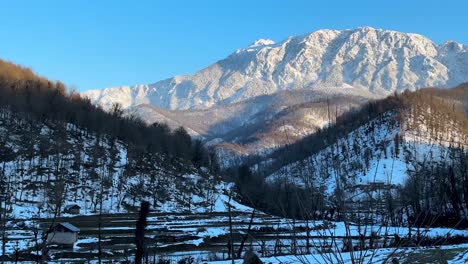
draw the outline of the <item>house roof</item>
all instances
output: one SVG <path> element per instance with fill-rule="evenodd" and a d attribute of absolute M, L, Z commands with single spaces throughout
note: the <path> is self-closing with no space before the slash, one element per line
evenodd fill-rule
<path fill-rule="evenodd" d="M 73 232 L 80 232 L 80 229 L 73 225 L 67 222 L 62 222 L 57 225 L 61 225 L 67 229 Z"/>
<path fill-rule="evenodd" d="M 67 210 L 72 209 L 70 208 L 76 207 L 81 208 L 79 205 L 75 204 L 69 204 L 71 205 L 66 205 L 64 209 Z"/>

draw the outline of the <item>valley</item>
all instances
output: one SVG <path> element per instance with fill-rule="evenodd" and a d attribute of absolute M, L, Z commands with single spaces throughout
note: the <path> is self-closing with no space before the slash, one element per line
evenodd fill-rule
<path fill-rule="evenodd" d="M 367 27 L 345 30 L 320 30 L 305 35 L 292 37 L 277 43 L 270 40 L 260 40 L 245 48 L 239 49 L 227 57 L 191 75 L 177 76 L 151 84 L 143 84 L 86 91 L 80 94 L 90 99 L 92 103 L 109 110 L 114 104 L 119 104 L 127 113 L 141 118 L 149 123 L 159 122 L 166 123 L 172 128 L 185 127 L 190 134 L 203 140 L 223 154 L 219 156 L 223 167 L 240 164 L 250 156 L 267 154 L 278 148 L 291 144 L 326 126 L 336 117 L 362 105 L 366 102 L 384 98 L 392 93 L 429 87 L 449 88 L 468 81 L 468 47 L 450 40 L 440 45 L 421 35 Z"/>
<path fill-rule="evenodd" d="M 422 35 L 365 27 L 344 30 L 320 30 L 278 42 L 262 39 L 190 75 L 177 76 L 154 83 L 77 92 L 60 82 L 41 77 L 28 68 L 0 59 L 0 195 L 1 261 L 5 263 L 131 263 L 143 260 L 147 263 L 239 263 L 243 257 L 253 253 L 267 263 L 423 263 L 436 258 L 443 263 L 463 263 L 468 261 L 468 65 L 468 46 L 453 41 L 437 44 Z"/>

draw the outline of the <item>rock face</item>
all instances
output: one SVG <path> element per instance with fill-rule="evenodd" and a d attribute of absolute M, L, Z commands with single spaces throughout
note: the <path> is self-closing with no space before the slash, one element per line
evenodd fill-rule
<path fill-rule="evenodd" d="M 261 95 L 266 95 L 286 90 L 325 88 L 341 88 L 352 87 L 369 91 L 373 93 L 383 95 L 406 89 L 414 90 L 418 88 L 432 86 L 447 87 L 468 81 L 468 46 L 451 41 L 438 45 L 424 36 L 393 31 L 364 27 L 351 30 L 321 30 L 305 35 L 295 37 L 276 43 L 271 40 L 261 39 L 246 48 L 238 50 L 225 59 L 215 63 L 193 75 L 175 77 L 152 84 L 120 87 L 89 91 L 82 93 L 95 103 L 108 107 L 113 103 L 118 102 L 125 108 L 142 104 L 147 104 L 171 110 L 203 109 L 218 105 L 233 103 Z"/>

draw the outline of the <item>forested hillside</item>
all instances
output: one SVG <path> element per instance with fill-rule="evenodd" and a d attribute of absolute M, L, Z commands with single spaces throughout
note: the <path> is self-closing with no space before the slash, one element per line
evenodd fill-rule
<path fill-rule="evenodd" d="M 15 113 L 20 113 L 39 121 L 52 121 L 73 124 L 80 128 L 101 134 L 105 134 L 111 137 L 128 142 L 133 148 L 145 151 L 164 154 L 186 160 L 197 159 L 201 162 L 204 157 L 195 157 L 200 153 L 194 149 L 191 139 L 183 128 L 171 132 L 165 124 L 156 124 L 148 127 L 144 122 L 132 116 L 123 117 L 121 107 L 115 103 L 109 113 L 90 103 L 89 99 L 83 98 L 73 91 L 67 91 L 66 87 L 60 82 L 55 82 L 36 76 L 30 69 L 20 67 L 8 62 L 0 61 L 0 106 Z"/>
<path fill-rule="evenodd" d="M 228 199 L 225 195 L 226 186 L 217 175 L 217 164 L 214 156 L 204 149 L 199 141 L 193 141 L 183 128 L 172 131 L 165 125 L 155 123 L 150 126 L 131 116 L 123 116 L 119 106 L 115 104 L 109 113 L 95 106 L 72 91 L 68 91 L 61 82 L 53 82 L 37 76 L 29 69 L 20 67 L 8 62 L 0 61 L 0 172 L 2 197 L 10 197 L 3 205 L 6 216 L 23 217 L 40 217 L 60 215 L 67 204 L 79 204 L 83 213 L 116 212 L 131 211 L 142 200 L 150 201 L 153 209 L 159 211 L 225 211 L 224 201 Z"/>
<path fill-rule="evenodd" d="M 338 89 L 323 89 L 284 91 L 269 95 L 258 96 L 238 103 L 213 107 L 208 109 L 198 110 L 170 110 L 158 108 L 147 104 L 136 106 L 124 111 L 135 115 L 149 123 L 158 122 L 166 122 L 170 127 L 175 128 L 182 125 L 191 135 L 201 139 L 208 145 L 216 150 L 221 167 L 235 166 L 245 159 L 255 155 L 263 156 L 286 144 L 295 142 L 304 137 L 327 125 L 329 121 L 327 117 L 327 113 L 338 116 L 371 100 L 380 98 L 369 93 L 358 89 L 349 88 L 344 90 Z"/>
<path fill-rule="evenodd" d="M 365 207 L 382 213 L 396 224 L 426 224 L 453 225 L 465 223 L 468 212 L 468 120 L 467 116 L 468 84 L 451 89 L 424 89 L 414 92 L 407 92 L 369 103 L 361 108 L 338 117 L 330 117 L 332 124 L 296 143 L 285 147 L 273 153 L 264 160 L 250 162 L 238 169 L 230 171 L 231 176 L 237 181 L 240 191 L 251 203 L 271 212 L 318 219 L 326 218 L 341 219 L 343 212 L 347 210 L 361 210 Z"/>

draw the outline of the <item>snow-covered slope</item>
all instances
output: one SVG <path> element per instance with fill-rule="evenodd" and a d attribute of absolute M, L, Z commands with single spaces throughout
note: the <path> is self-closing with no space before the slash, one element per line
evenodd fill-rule
<path fill-rule="evenodd" d="M 366 184 L 376 182 L 381 182 L 389 184 L 402 184 L 407 169 L 412 169 L 409 164 L 403 163 L 404 158 L 403 151 L 395 154 L 394 137 L 399 136 L 400 128 L 400 124 L 395 121 L 395 114 L 389 114 L 373 121 L 359 128 L 343 138 L 339 139 L 337 143 L 304 160 L 293 163 L 282 168 L 268 177 L 269 182 L 273 182 L 283 178 L 295 183 L 302 185 L 306 182 L 312 179 L 317 180 L 316 184 L 327 187 L 328 194 L 334 192 L 336 176 L 347 175 L 341 178 L 346 186 L 353 186 L 357 184 Z M 333 159 L 339 159 L 338 169 L 332 162 Z M 420 155 L 428 154 L 424 152 Z M 384 146 L 382 149 L 378 146 Z"/>
<path fill-rule="evenodd" d="M 460 87 L 459 91 L 463 98 L 453 98 L 453 96 L 444 96 L 438 97 L 436 93 L 422 93 L 409 95 L 411 99 L 403 103 L 404 107 L 387 111 L 366 123 L 318 151 L 313 152 L 310 156 L 279 167 L 267 176 L 267 181 L 271 183 L 285 181 L 299 186 L 319 188 L 332 195 L 339 181 L 350 197 L 354 194 L 353 190 L 361 188 L 392 188 L 397 185 L 403 185 L 408 178 L 409 173 L 421 167 L 428 167 L 451 160 L 454 156 L 455 151 L 466 151 L 468 144 L 468 120 L 461 104 L 467 100 L 468 92 L 466 87 Z M 260 170 L 268 168 L 270 160 L 254 167 Z"/>
<path fill-rule="evenodd" d="M 306 35 L 295 37 L 276 43 L 270 40 L 259 40 L 246 48 L 238 50 L 226 58 L 211 65 L 192 75 L 175 77 L 152 84 L 120 87 L 84 92 L 94 103 L 108 107 L 114 103 L 119 103 L 125 108 L 142 104 L 147 104 L 167 109 L 200 109 L 237 102 L 260 95 L 272 94 L 281 90 L 311 89 L 319 87 L 353 87 L 371 91 L 378 94 L 388 94 L 394 91 L 432 86 L 447 87 L 468 81 L 468 46 L 451 41 L 438 45 L 421 35 L 365 27 L 351 30 L 320 30 Z"/>
<path fill-rule="evenodd" d="M 233 162 L 224 162 L 227 156 L 236 160 L 240 157 L 253 154 L 262 154 L 284 145 L 292 143 L 323 127 L 329 122 L 329 118 L 334 119 L 336 115 L 340 115 L 350 109 L 358 107 L 368 101 L 377 98 L 374 94 L 357 89 L 348 88 L 335 91 L 325 89 L 282 91 L 271 95 L 258 96 L 244 101 L 223 106 L 215 106 L 208 109 L 192 110 L 168 110 L 145 104 L 127 109 L 128 113 L 139 117 L 149 123 L 159 122 L 167 124 L 174 129 L 182 125 L 193 136 L 202 138 L 210 145 L 216 148 L 224 166 Z M 226 156 L 222 153 L 232 153 Z"/>
<path fill-rule="evenodd" d="M 8 201 L 3 204 L 11 218 L 51 217 L 55 213 L 62 214 L 66 205 L 75 204 L 80 205 L 82 214 L 109 213 L 129 212 L 136 209 L 141 201 L 150 201 L 152 210 L 159 212 L 216 212 L 227 210 L 228 193 L 233 186 L 210 174 L 207 168 L 197 168 L 181 159 L 171 158 L 164 154 L 134 152 L 132 144 L 101 133 L 83 129 L 71 124 L 64 124 L 51 120 L 41 121 L 1 108 L 0 113 L 0 151 L 1 155 L 0 168 L 0 186 L 3 195 L 7 195 Z M 237 209 L 244 211 L 249 209 L 233 200 L 231 204 Z"/>

